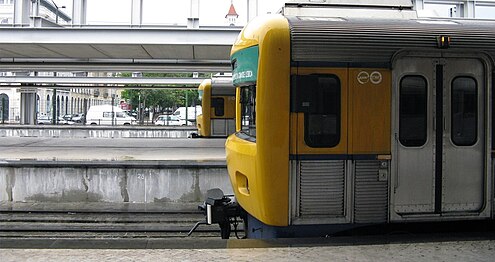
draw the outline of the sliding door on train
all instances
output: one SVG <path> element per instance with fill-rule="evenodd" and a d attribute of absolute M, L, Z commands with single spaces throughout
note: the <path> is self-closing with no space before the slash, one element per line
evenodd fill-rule
<path fill-rule="evenodd" d="M 487 178 L 487 161 L 486 116 L 487 100 L 485 94 L 487 90 L 486 75 L 487 67 L 482 59 L 452 57 L 444 58 L 426 57 L 404 57 L 397 60 L 393 68 L 393 107 L 393 142 L 392 171 L 392 211 L 391 220 L 396 220 L 436 216 L 479 215 L 485 206 L 488 187 Z"/>

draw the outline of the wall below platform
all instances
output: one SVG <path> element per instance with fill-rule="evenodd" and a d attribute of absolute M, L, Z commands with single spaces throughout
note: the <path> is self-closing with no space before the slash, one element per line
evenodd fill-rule
<path fill-rule="evenodd" d="M 45 137 L 76 138 L 185 138 L 190 137 L 193 133 L 197 133 L 197 129 L 193 126 L 181 127 L 168 127 L 146 126 L 61 126 L 37 126 L 15 125 L 6 125 L 0 127 L 0 137 Z"/>
<path fill-rule="evenodd" d="M 154 203 L 178 205 L 183 204 L 188 206 L 192 203 L 202 203 L 207 190 L 213 188 L 221 188 L 225 194 L 232 194 L 232 191 L 226 167 L 221 165 L 207 165 L 209 164 L 179 166 L 175 164 L 168 166 L 161 164 L 161 166 L 138 166 L 133 167 L 131 163 L 127 163 L 124 167 L 116 164 L 107 167 L 103 166 L 93 166 L 77 165 L 65 167 L 59 166 L 36 166 L 30 165 L 0 166 L 0 206 L 6 206 L 13 203 L 58 203 L 62 204 L 73 203 L 71 209 L 76 211 L 79 204 L 83 206 L 88 203 L 114 203 L 118 205 L 125 203 L 143 204 Z"/>

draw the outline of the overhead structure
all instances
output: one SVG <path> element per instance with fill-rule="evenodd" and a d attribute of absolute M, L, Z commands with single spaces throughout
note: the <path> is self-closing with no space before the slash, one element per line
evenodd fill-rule
<path fill-rule="evenodd" d="M 7 84 L 12 86 L 16 85 L 36 85 L 48 85 L 67 86 L 84 85 L 84 88 L 101 88 L 103 84 L 107 87 L 117 87 L 115 88 L 130 86 L 142 88 L 152 87 L 177 88 L 196 88 L 205 78 L 161 78 L 139 77 L 45 77 L 41 76 L 37 77 L 26 76 L 18 77 L 20 76 L 8 77 L 0 77 L 0 83 Z"/>
<path fill-rule="evenodd" d="M 241 29 L 232 27 L 191 29 L 180 27 L 154 28 L 141 28 L 137 29 L 127 28 L 14 28 L 0 28 L 0 34 L 4 37 L 0 37 L 0 70 L 19 71 L 75 71 L 79 70 L 100 71 L 134 71 L 175 72 L 200 71 L 215 72 L 230 71 L 230 64 L 229 59 L 231 47 Z"/>

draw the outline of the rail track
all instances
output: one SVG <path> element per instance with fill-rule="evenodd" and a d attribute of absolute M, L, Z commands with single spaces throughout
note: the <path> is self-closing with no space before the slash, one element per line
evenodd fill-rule
<path fill-rule="evenodd" d="M 4 237 L 9 238 L 15 237 L 20 238 L 45 238 L 49 237 L 78 238 L 152 238 L 187 237 L 188 233 L 195 224 L 199 221 L 204 221 L 204 215 L 197 211 L 130 212 L 120 212 L 116 211 L 106 212 L 93 212 L 89 211 L 77 212 L 55 211 L 0 211 L 0 238 Z M 200 225 L 191 236 L 194 237 L 220 237 L 220 232 L 218 225 Z"/>

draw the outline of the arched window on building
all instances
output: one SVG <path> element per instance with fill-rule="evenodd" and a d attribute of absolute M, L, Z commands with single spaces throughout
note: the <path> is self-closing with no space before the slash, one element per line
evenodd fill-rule
<path fill-rule="evenodd" d="M 37 117 L 40 115 L 41 111 L 41 105 L 40 101 L 41 101 L 39 94 L 36 94 L 36 113 Z"/>
<path fill-rule="evenodd" d="M 64 115 L 65 101 L 64 96 L 61 96 L 60 104 L 60 108 L 59 110 L 60 116 L 63 116 Z"/>
<path fill-rule="evenodd" d="M 63 101 L 64 100 L 62 111 L 63 111 L 63 115 L 68 114 L 68 109 L 67 111 L 68 103 L 68 97 L 64 96 L 63 99 L 64 97 Z"/>
<path fill-rule="evenodd" d="M 56 103 L 56 117 L 58 118 L 60 115 L 60 96 L 57 96 Z"/>
<path fill-rule="evenodd" d="M 46 104 L 46 111 L 49 116 L 50 114 L 50 113 L 52 109 L 50 105 L 51 105 L 50 95 L 47 95 Z"/>
<path fill-rule="evenodd" d="M 3 93 L 1 94 L 0 95 L 0 122 L 3 123 L 9 120 L 9 97 L 7 94 Z"/>

